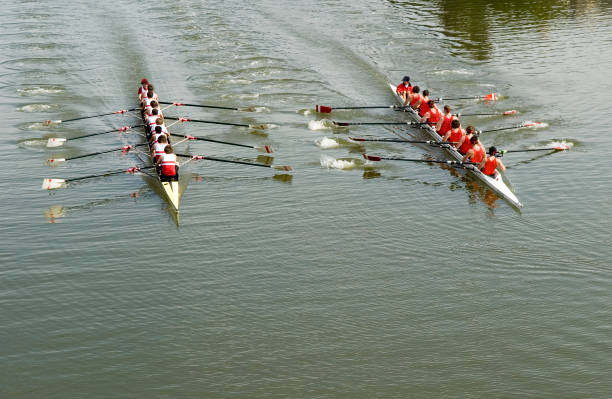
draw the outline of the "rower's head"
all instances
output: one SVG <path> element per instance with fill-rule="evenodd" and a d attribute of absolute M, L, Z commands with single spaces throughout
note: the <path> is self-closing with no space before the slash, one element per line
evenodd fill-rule
<path fill-rule="evenodd" d="M 451 123 L 451 128 L 456 129 L 460 127 L 460 121 L 457 119 L 453 119 Z"/>
<path fill-rule="evenodd" d="M 490 146 L 488 152 L 490 156 L 494 156 L 497 152 L 497 150 L 495 146 L 491 146 L 491 148 Z"/>
<path fill-rule="evenodd" d="M 164 149 L 164 151 L 166 154 L 170 154 L 174 152 L 172 147 L 169 143 Z"/>
<path fill-rule="evenodd" d="M 429 90 L 425 89 L 422 94 L 422 95 L 426 97 L 429 96 Z"/>
<path fill-rule="evenodd" d="M 470 143 L 473 145 L 476 145 L 477 144 L 479 140 L 477 135 L 473 135 L 470 139 Z"/>
<path fill-rule="evenodd" d="M 154 93 L 152 89 L 151 90 L 151 86 L 149 86 L 149 89 L 147 93 L 147 98 L 153 99 L 152 98 L 154 97 Z"/>
<path fill-rule="evenodd" d="M 466 129 L 466 133 L 469 134 L 473 134 L 475 131 L 475 127 L 471 125 L 469 125 Z"/>
<path fill-rule="evenodd" d="M 158 102 L 154 100 L 152 102 L 151 100 L 150 106 L 153 108 L 158 108 L 159 106 Z"/>
<path fill-rule="evenodd" d="M 434 108 L 435 106 L 435 101 L 430 99 L 427 103 L 427 104 L 430 108 Z"/>
<path fill-rule="evenodd" d="M 155 128 L 155 133 L 160 134 L 162 133 L 162 127 L 160 125 L 162 124 L 158 124 L 156 123 L 157 126 Z"/>
<path fill-rule="evenodd" d="M 157 126 L 158 125 L 163 125 L 164 123 L 164 121 L 162 117 L 158 117 L 160 118 L 157 118 L 155 122 Z"/>
<path fill-rule="evenodd" d="M 153 115 L 157 115 L 159 114 L 159 110 L 157 108 L 153 108 L 151 111 L 152 116 Z"/>
<path fill-rule="evenodd" d="M 420 87 L 418 86 L 414 86 L 413 89 L 413 93 L 415 93 L 415 94 L 420 92 Z"/>
<path fill-rule="evenodd" d="M 402 82 L 407 83 L 411 82 L 410 81 L 410 77 L 409 76 L 405 76 L 402 78 Z"/>
<path fill-rule="evenodd" d="M 166 135 L 163 135 L 163 134 L 159 136 L 157 140 L 159 144 L 160 143 L 167 143 L 168 141 Z"/>
<path fill-rule="evenodd" d="M 148 89 L 151 91 L 154 91 L 154 89 L 153 85 L 149 83 L 148 85 Z"/>
<path fill-rule="evenodd" d="M 444 112 L 448 114 L 451 113 L 451 106 L 449 105 L 445 105 L 444 108 Z"/>

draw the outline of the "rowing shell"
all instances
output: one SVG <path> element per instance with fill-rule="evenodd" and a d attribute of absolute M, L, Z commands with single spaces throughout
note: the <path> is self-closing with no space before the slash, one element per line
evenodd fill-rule
<path fill-rule="evenodd" d="M 180 198 L 179 187 L 179 180 L 166 181 L 162 181 L 159 173 L 156 172 L 157 178 L 166 196 L 168 201 L 178 213 L 179 207 Z M 153 164 L 153 159 L 150 154 L 151 152 L 151 145 L 149 142 L 149 151 L 147 155 L 147 158 L 150 163 Z M 142 116 L 145 127 L 147 123 L 143 112 Z M 148 140 L 146 133 L 146 126 L 145 129 L 145 139 Z"/>
<path fill-rule="evenodd" d="M 497 171 L 493 177 L 484 174 L 474 166 L 469 165 L 465 167 L 467 173 L 485 184 L 497 194 L 513 206 L 519 208 L 524 207 L 516 196 L 503 180 L 501 174 Z M 447 159 L 460 162 L 463 157 L 453 146 L 442 146 L 442 150 Z M 428 125 L 422 125 L 422 129 L 434 140 L 440 142 L 443 138 L 436 132 L 434 128 Z M 421 119 L 415 110 L 410 107 L 404 109 L 405 113 L 411 117 L 416 123 Z M 389 86 L 399 104 L 403 106 L 403 99 L 397 94 L 395 85 L 389 83 Z"/>

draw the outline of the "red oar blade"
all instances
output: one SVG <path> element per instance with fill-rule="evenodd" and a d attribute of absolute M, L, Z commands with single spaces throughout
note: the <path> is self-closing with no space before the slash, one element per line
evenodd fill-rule
<path fill-rule="evenodd" d="M 503 115 L 513 115 L 518 113 L 518 110 L 507 110 L 509 111 L 505 111 L 504 110 Z"/>
<path fill-rule="evenodd" d="M 262 152 L 271 153 L 273 152 L 272 148 L 268 145 L 266 145 L 262 147 L 254 147 Z"/>
<path fill-rule="evenodd" d="M 496 93 L 492 93 L 485 96 L 484 97 L 485 100 L 494 101 L 497 99 L 498 99 L 498 97 Z"/>
<path fill-rule="evenodd" d="M 371 161 L 380 161 L 383 159 L 379 156 L 377 156 L 369 155 L 364 153 L 364 154 L 361 155 L 365 158 L 364 159 Z"/>
<path fill-rule="evenodd" d="M 332 107 L 323 105 L 318 105 L 318 104 L 315 106 L 316 112 L 323 113 L 329 113 L 332 111 Z"/>

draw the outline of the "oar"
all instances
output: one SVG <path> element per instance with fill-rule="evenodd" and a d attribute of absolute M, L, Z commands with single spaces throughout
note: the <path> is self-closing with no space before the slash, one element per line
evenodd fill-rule
<path fill-rule="evenodd" d="M 217 106 L 209 105 L 191 104 L 178 102 L 166 102 L 160 101 L 157 103 L 162 104 L 167 104 L 175 106 L 182 106 L 193 107 L 208 108 L 217 109 L 234 110 L 238 111 L 242 110 L 240 108 L 230 107 Z"/>
<path fill-rule="evenodd" d="M 191 158 L 190 160 L 208 160 L 222 162 L 240 164 L 252 166 L 266 167 L 278 170 L 290 171 L 293 169 L 289 166 L 273 165 L 268 165 L 260 163 L 256 163 L 243 161 L 233 160 L 221 158 L 212 157 L 201 155 L 194 155 L 194 156 L 186 154 L 176 154 L 177 156 Z"/>
<path fill-rule="evenodd" d="M 141 124 L 140 125 L 128 126 L 124 126 L 120 128 L 106 131 L 89 134 L 68 139 L 66 138 L 49 138 L 46 147 L 56 147 L 61 146 L 68 140 L 75 140 L 94 136 L 106 134 L 114 132 L 125 132 L 133 128 L 143 126 L 145 125 Z"/>
<path fill-rule="evenodd" d="M 362 154 L 365 159 L 371 161 L 379 161 L 383 160 L 402 161 L 414 162 L 431 163 L 436 163 L 461 166 L 476 165 L 476 163 L 472 162 L 467 162 L 447 160 L 434 160 L 414 159 L 404 158 L 388 157 L 384 157 L 365 154 Z"/>
<path fill-rule="evenodd" d="M 107 113 L 89 116 L 74 118 L 66 120 L 49 120 L 45 121 L 45 125 L 64 123 L 69 122 L 86 119 L 104 116 L 116 114 L 122 114 L 133 111 L 137 110 L 139 108 L 132 108 L 127 110 L 125 109 L 119 110 Z"/>
<path fill-rule="evenodd" d="M 155 167 L 153 166 L 144 166 L 142 167 L 133 167 L 125 169 L 110 171 L 100 174 L 90 175 L 69 179 L 61 179 L 47 178 L 43 180 L 42 189 L 46 189 L 48 190 L 53 189 L 62 188 L 66 187 L 67 183 L 89 179 L 114 175 L 125 173 L 128 174 L 133 174 L 137 172 L 142 169 L 150 169 Z"/>
<path fill-rule="evenodd" d="M 452 98 L 440 98 L 434 99 L 435 102 L 446 101 L 458 100 L 469 99 L 480 99 L 491 100 L 495 100 L 499 97 L 497 93 L 490 93 L 490 94 L 483 96 L 460 97 Z"/>
<path fill-rule="evenodd" d="M 120 148 L 113 149 L 109 150 L 86 154 L 78 156 L 67 158 L 52 158 L 47 160 L 47 163 L 52 164 L 56 164 L 67 161 L 72 160 L 98 155 L 114 152 L 121 151 L 126 153 L 133 149 L 134 147 L 148 145 L 146 144 L 138 144 L 134 146 L 130 145 L 126 145 Z"/>
<path fill-rule="evenodd" d="M 499 153 L 504 154 L 509 153 L 524 152 L 545 151 L 563 151 L 568 150 L 571 148 L 567 145 L 559 145 L 557 146 L 552 147 L 534 148 L 529 149 L 513 150 L 499 150 Z"/>
<path fill-rule="evenodd" d="M 483 130 L 478 130 L 477 133 L 481 133 L 498 131 L 505 130 L 517 129 L 527 127 L 536 127 L 544 124 L 541 122 L 525 122 L 521 124 L 513 126 L 506 127 L 493 129 Z"/>
<path fill-rule="evenodd" d="M 442 142 L 431 140 L 424 140 L 426 141 L 418 140 L 409 140 L 389 138 L 361 138 L 349 137 L 350 140 L 361 142 L 387 142 L 410 143 L 425 144 L 434 145 L 457 144 L 454 142 Z"/>
<path fill-rule="evenodd" d="M 245 127 L 256 129 L 265 129 L 266 127 L 262 125 L 239 124 L 235 123 L 204 120 L 193 119 L 180 117 L 181 118 L 169 117 L 165 117 L 166 120 L 177 120 L 181 122 L 193 122 L 204 123 L 224 125 L 234 126 Z"/>
<path fill-rule="evenodd" d="M 510 110 L 506 111 L 497 113 L 476 113 L 466 114 L 458 113 L 452 114 L 458 117 L 463 116 L 502 116 L 513 115 L 518 113 L 518 110 Z"/>
<path fill-rule="evenodd" d="M 212 139 L 207 138 L 188 135 L 183 135 L 171 133 L 171 136 L 182 137 L 188 140 L 195 140 L 211 142 L 223 144 L 256 149 L 268 153 L 274 152 L 270 146 L 266 145 L 262 147 L 242 144 L 223 141 Z"/>
<path fill-rule="evenodd" d="M 342 122 L 332 121 L 335 125 L 340 126 L 364 125 L 402 125 L 419 126 L 427 124 L 429 122 Z"/>
<path fill-rule="evenodd" d="M 333 110 L 341 110 L 364 109 L 389 109 L 400 110 L 408 108 L 409 106 L 386 105 L 376 106 L 361 106 L 339 107 L 335 107 L 323 105 L 318 105 L 318 103 L 315 107 L 316 112 L 321 113 L 329 113 Z"/>

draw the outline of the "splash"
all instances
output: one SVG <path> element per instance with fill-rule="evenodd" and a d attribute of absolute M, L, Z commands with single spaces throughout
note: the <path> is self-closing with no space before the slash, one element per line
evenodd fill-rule
<path fill-rule="evenodd" d="M 54 104 L 30 104 L 17 108 L 17 111 L 22 112 L 32 113 L 35 112 L 43 112 L 51 110 L 53 108 L 57 108 L 58 106 Z"/>
<path fill-rule="evenodd" d="M 320 162 L 322 167 L 324 167 L 328 169 L 332 169 L 349 170 L 355 167 L 356 165 L 354 160 L 349 161 L 340 159 L 336 159 L 332 157 L 325 155 L 321 155 Z"/>
<path fill-rule="evenodd" d="M 239 109 L 240 111 L 247 112 L 254 112 L 258 113 L 265 112 L 270 112 L 270 110 L 268 107 L 262 106 L 254 106 L 250 107 L 243 107 Z"/>
<path fill-rule="evenodd" d="M 523 125 L 532 129 L 538 129 L 545 128 L 549 127 L 549 124 L 545 122 L 525 121 Z"/>
<path fill-rule="evenodd" d="M 455 70 L 442 70 L 434 71 L 433 74 L 436 75 L 474 75 L 474 72 L 463 69 L 459 69 Z"/>
<path fill-rule="evenodd" d="M 575 143 L 564 140 L 559 140 L 557 141 L 553 141 L 548 144 L 549 147 L 554 148 L 563 148 L 568 150 L 572 148 L 574 144 Z M 529 148 L 535 148 L 535 146 L 533 146 Z"/>
<path fill-rule="evenodd" d="M 329 130 L 333 129 L 336 125 L 330 120 L 326 119 L 322 119 L 320 120 L 311 120 L 308 124 L 309 131 L 310 130 L 314 130 L 312 131 L 321 130 Z"/>
<path fill-rule="evenodd" d="M 325 137 L 315 140 L 315 144 L 322 149 L 331 149 L 340 147 L 340 145 L 336 140 L 328 138 L 329 137 Z"/>
<path fill-rule="evenodd" d="M 18 89 L 17 92 L 21 95 L 26 96 L 30 96 L 48 94 L 55 94 L 63 92 L 63 89 L 55 87 L 44 88 L 42 87 L 30 87 L 32 88 Z"/>

